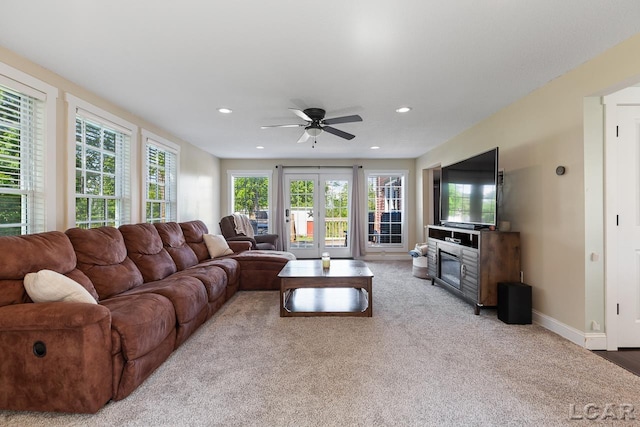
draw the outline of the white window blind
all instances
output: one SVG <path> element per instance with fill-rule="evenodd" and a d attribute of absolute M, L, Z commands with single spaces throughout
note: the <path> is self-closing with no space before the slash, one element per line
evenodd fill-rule
<path fill-rule="evenodd" d="M 145 169 L 146 173 L 145 206 L 145 216 L 147 223 L 160 222 L 177 221 L 177 189 L 178 167 L 178 152 L 150 138 L 146 138 L 145 149 Z"/>
<path fill-rule="evenodd" d="M 75 174 L 75 199 L 76 227 L 89 228 L 103 226 L 118 226 L 129 222 L 130 216 L 130 131 L 81 109 L 77 109 L 75 133 Z"/>
<path fill-rule="evenodd" d="M 28 94 L 0 84 L 0 235 L 18 235 L 45 231 L 45 202 L 44 179 L 45 168 L 44 149 L 44 93 L 38 98 L 32 95 L 41 95 L 31 88 Z M 9 79 L 2 79 L 3 84 Z"/>

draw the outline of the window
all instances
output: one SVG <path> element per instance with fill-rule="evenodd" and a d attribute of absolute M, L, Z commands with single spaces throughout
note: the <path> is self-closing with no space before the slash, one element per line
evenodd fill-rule
<path fill-rule="evenodd" d="M 406 243 L 405 231 L 406 225 L 405 204 L 405 182 L 406 172 L 394 173 L 377 173 L 367 172 L 368 202 L 368 234 L 367 239 L 369 248 L 380 247 L 397 247 L 406 248 Z"/>
<path fill-rule="evenodd" d="M 229 172 L 231 187 L 230 193 L 231 197 L 230 205 L 234 213 L 244 214 L 248 216 L 256 234 L 265 234 L 269 233 L 270 207 L 270 189 L 271 171 L 259 172 L 231 171 Z"/>
<path fill-rule="evenodd" d="M 162 139 L 143 130 L 143 137 L 145 141 L 145 163 L 144 167 L 145 175 L 145 213 L 146 223 L 177 221 L 177 187 L 179 146 Z"/>
<path fill-rule="evenodd" d="M 129 222 L 131 217 L 131 204 L 130 189 L 131 185 L 130 160 L 131 135 L 135 132 L 135 127 L 131 125 L 127 127 L 115 122 L 103 112 L 94 107 L 96 114 L 80 107 L 75 107 L 75 226 L 82 228 L 91 228 L 103 226 L 112 226 L 116 227 Z M 82 102 L 68 95 L 73 101 Z"/>
<path fill-rule="evenodd" d="M 55 108 L 56 89 L 20 72 L 0 63 L 0 235 L 18 235 L 42 232 L 54 226 L 46 222 L 47 214 L 46 209 L 54 209 L 55 193 L 55 165 L 45 165 L 46 143 L 55 143 Z M 46 181 L 52 184 L 45 188 Z"/>

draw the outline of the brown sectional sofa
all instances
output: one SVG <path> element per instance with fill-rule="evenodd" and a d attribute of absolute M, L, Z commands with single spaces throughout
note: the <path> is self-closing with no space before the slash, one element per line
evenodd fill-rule
<path fill-rule="evenodd" d="M 157 368 L 238 290 L 278 289 L 277 272 L 294 256 L 286 252 L 248 250 L 247 242 L 231 243 L 234 254 L 211 260 L 203 239 L 208 230 L 202 221 L 191 221 L 183 223 L 139 224 L 124 225 L 119 228 L 70 229 L 65 232 L 50 232 L 24 236 L 0 237 L 0 409 L 95 413 L 109 401 L 124 399 Z M 79 282 L 99 304 L 67 302 L 32 303 L 23 286 L 24 275 L 44 269 L 52 270 Z"/>

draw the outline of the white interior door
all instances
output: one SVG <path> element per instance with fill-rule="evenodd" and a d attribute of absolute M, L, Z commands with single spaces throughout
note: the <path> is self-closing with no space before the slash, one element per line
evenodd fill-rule
<path fill-rule="evenodd" d="M 287 250 L 293 253 L 299 258 L 319 258 L 322 252 L 329 252 L 330 256 L 337 258 L 350 256 L 350 242 L 349 244 L 351 197 L 351 174 L 342 174 L 329 173 L 325 174 L 285 174 L 285 192 L 287 199 Z"/>
<path fill-rule="evenodd" d="M 616 197 L 618 210 L 616 233 L 617 255 L 616 266 L 618 293 L 618 347 L 640 347 L 640 106 L 618 106 L 617 115 L 619 120 L 618 129 L 616 168 L 617 193 Z"/>

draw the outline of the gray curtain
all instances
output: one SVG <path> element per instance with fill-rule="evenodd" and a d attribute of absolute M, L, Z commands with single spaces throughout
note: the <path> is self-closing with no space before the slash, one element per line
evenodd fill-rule
<path fill-rule="evenodd" d="M 360 165 L 353 165 L 352 192 L 351 227 L 351 256 L 355 259 L 359 258 L 364 255 L 365 248 L 363 226 L 362 218 L 365 213 L 364 208 L 364 202 L 361 195 L 363 187 L 360 182 Z"/>
<path fill-rule="evenodd" d="M 276 193 L 276 204 L 274 226 L 274 231 L 279 237 L 277 241 L 276 250 L 284 251 L 286 247 L 284 243 L 286 238 L 286 220 L 285 215 L 284 184 L 284 171 L 283 165 L 278 165 L 277 168 Z"/>

